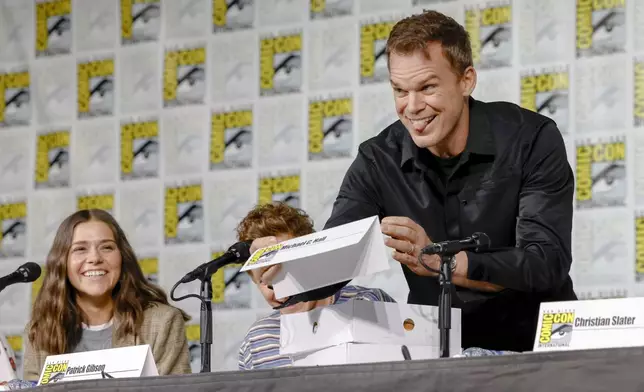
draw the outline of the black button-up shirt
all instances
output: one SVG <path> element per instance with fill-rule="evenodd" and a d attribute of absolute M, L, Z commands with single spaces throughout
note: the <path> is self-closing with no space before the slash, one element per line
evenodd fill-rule
<path fill-rule="evenodd" d="M 470 129 L 465 149 L 445 174 L 445 164 L 425 149 L 418 148 L 400 121 L 395 122 L 377 136 L 361 144 L 357 156 L 346 174 L 325 229 L 371 216 L 406 216 L 419 223 L 434 242 L 461 239 L 477 232 L 484 232 L 490 237 L 492 249 L 484 253 L 468 252 L 468 279 L 489 282 L 506 288 L 498 293 L 483 292 L 457 287 L 452 299 L 454 306 L 462 309 L 462 346 L 503 350 L 530 351 L 533 347 L 540 301 L 576 300 L 570 276 L 574 179 L 560 132 L 551 119 L 509 103 L 484 103 L 470 98 Z M 437 305 L 440 289 L 437 278 L 418 276 L 403 265 L 403 271 L 410 289 L 408 303 Z"/>

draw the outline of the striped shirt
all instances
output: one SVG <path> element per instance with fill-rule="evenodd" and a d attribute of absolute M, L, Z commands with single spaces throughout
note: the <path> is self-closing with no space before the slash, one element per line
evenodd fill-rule
<path fill-rule="evenodd" d="M 255 322 L 248 331 L 240 347 L 239 354 L 239 370 L 263 369 L 292 366 L 293 361 L 289 355 L 280 355 L 280 313 L 277 311 L 270 315 Z M 334 304 L 340 304 L 354 299 L 359 300 L 364 300 L 376 302 L 397 302 L 381 289 L 372 289 L 359 286 L 353 286 L 347 285 L 335 294 Z"/>

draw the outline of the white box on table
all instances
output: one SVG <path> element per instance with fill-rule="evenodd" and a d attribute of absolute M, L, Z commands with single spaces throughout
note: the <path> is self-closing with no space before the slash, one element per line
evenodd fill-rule
<path fill-rule="evenodd" d="M 337 364 L 379 362 L 403 360 L 402 345 L 407 346 L 411 359 L 427 359 L 438 358 L 440 354 L 440 332 L 438 328 L 438 307 L 359 300 L 355 300 L 316 309 L 303 313 L 281 315 L 281 332 L 280 353 L 291 355 L 295 366 L 330 365 Z M 461 354 L 461 309 L 451 309 L 450 355 Z"/>

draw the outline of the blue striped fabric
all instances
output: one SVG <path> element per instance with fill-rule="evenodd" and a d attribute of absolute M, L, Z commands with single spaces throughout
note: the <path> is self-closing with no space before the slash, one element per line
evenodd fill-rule
<path fill-rule="evenodd" d="M 257 321 L 252 325 L 243 341 L 239 351 L 239 370 L 263 369 L 292 366 L 292 360 L 290 356 L 286 355 L 280 355 L 280 313 L 277 311 L 270 315 Z M 354 299 L 378 302 L 397 302 L 381 289 L 372 289 L 359 286 L 353 286 L 347 285 L 335 295 L 335 304 L 343 303 Z"/>

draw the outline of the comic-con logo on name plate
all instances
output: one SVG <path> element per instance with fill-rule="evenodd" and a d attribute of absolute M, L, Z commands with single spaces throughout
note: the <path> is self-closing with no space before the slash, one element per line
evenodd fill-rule
<path fill-rule="evenodd" d="M 485 7 L 474 6 L 465 10 L 465 27 L 470 37 L 474 64 L 482 69 L 505 67 L 512 65 L 512 6 L 508 4 L 506 5 L 496 5 Z"/>
<path fill-rule="evenodd" d="M 640 282 L 644 281 L 644 211 L 641 211 L 636 215 L 635 220 L 635 276 L 636 282 Z"/>
<path fill-rule="evenodd" d="M 40 385 L 44 385 L 61 381 L 65 376 L 69 367 L 68 361 L 64 361 L 59 363 L 52 363 L 46 364 L 44 368 L 42 377 L 40 381 Z"/>
<path fill-rule="evenodd" d="M 164 107 L 168 107 L 197 104 L 202 104 L 204 101 L 206 86 L 206 49 L 203 47 L 187 48 L 172 50 L 170 49 L 166 50 L 164 64 L 163 89 L 163 101 Z"/>
<path fill-rule="evenodd" d="M 258 250 L 249 260 L 247 264 L 249 266 L 265 264 L 271 261 L 275 257 L 277 253 L 283 246 L 282 244 L 278 244 L 270 246 Z"/>
<path fill-rule="evenodd" d="M 30 75 L 27 69 L 4 73 L 0 73 L 0 127 L 21 126 L 29 125 L 31 117 L 30 84 Z"/>
<path fill-rule="evenodd" d="M 634 92 L 633 123 L 635 127 L 644 127 L 644 56 L 640 59 L 635 59 L 633 66 L 634 73 L 633 78 Z"/>
<path fill-rule="evenodd" d="M 536 72 L 530 72 L 521 76 L 521 89 L 520 94 L 521 106 L 551 118 L 556 122 L 559 129 L 562 133 L 567 133 L 569 125 L 569 86 L 570 86 L 568 69 L 566 67 L 562 69 L 555 69 L 543 70 Z"/>
<path fill-rule="evenodd" d="M 37 1 L 35 9 L 36 25 L 36 29 L 35 36 L 36 40 L 35 47 L 36 57 L 70 54 L 72 46 L 72 0 L 55 0 L 53 1 Z"/>
<path fill-rule="evenodd" d="M 202 188 L 201 184 L 194 184 L 182 186 L 167 186 L 165 190 L 165 218 L 165 234 L 164 236 L 165 244 L 175 244 L 201 242 L 204 240 L 204 217 L 202 193 Z"/>
<path fill-rule="evenodd" d="M 143 42 L 157 41 L 159 37 L 161 18 L 161 7 L 160 0 L 120 0 L 121 8 L 121 40 L 122 44 L 133 44 Z"/>
<path fill-rule="evenodd" d="M 386 42 L 392 29 L 395 24 L 395 20 L 389 19 L 376 22 L 363 22 L 360 26 L 360 84 L 382 83 L 389 80 L 386 50 Z"/>
<path fill-rule="evenodd" d="M 626 43 L 626 11 L 625 0 L 576 0 L 576 53 L 577 57 L 587 57 L 597 55 L 602 55 L 625 51 Z"/>
<path fill-rule="evenodd" d="M 84 62 L 79 62 L 77 70 L 78 96 L 78 118 L 89 118 L 101 116 L 111 116 L 114 112 L 114 59 L 106 59 Z"/>
<path fill-rule="evenodd" d="M 253 149 L 253 113 L 252 108 L 243 108 L 227 111 L 211 113 L 210 161 L 210 169 L 243 168 L 251 167 L 252 163 Z"/>
<path fill-rule="evenodd" d="M 617 139 L 605 142 L 586 142 L 578 144 L 576 148 L 576 204 L 578 208 L 587 208 L 625 205 L 627 192 L 626 171 L 626 148 L 624 140 Z"/>
<path fill-rule="evenodd" d="M 77 196 L 77 210 L 81 210 L 98 209 L 103 210 L 113 215 L 114 203 L 114 193 L 99 193 L 97 194 L 82 194 Z"/>
<path fill-rule="evenodd" d="M 37 139 L 36 151 L 35 184 L 35 188 L 48 188 L 67 187 L 70 183 L 70 155 L 69 151 L 70 141 L 70 135 L 68 130 L 61 130 L 38 134 Z"/>
<path fill-rule="evenodd" d="M 325 0 L 310 0 L 310 20 L 318 20 L 351 15 L 353 14 L 354 0 L 329 1 Z"/>
<path fill-rule="evenodd" d="M 27 204 L 23 201 L 17 202 L 8 202 L 0 203 L 0 258 L 24 257 L 26 253 L 27 219 Z"/>
<path fill-rule="evenodd" d="M 300 204 L 300 176 L 295 174 L 293 175 L 262 176 L 259 180 L 259 204 L 266 204 L 274 202 L 283 202 L 295 208 L 299 208 Z"/>
<path fill-rule="evenodd" d="M 254 24 L 255 10 L 255 0 L 212 0 L 213 10 L 212 18 L 213 32 L 221 32 L 234 31 L 252 28 Z"/>
<path fill-rule="evenodd" d="M 575 317 L 575 313 L 571 311 L 564 311 L 566 312 L 550 313 L 545 313 L 542 315 L 541 326 L 539 333 L 539 347 L 568 347 L 570 344 L 572 336 Z"/>
<path fill-rule="evenodd" d="M 263 37 L 260 42 L 260 96 L 268 96 L 291 93 L 297 93 L 301 91 L 302 81 L 302 52 L 303 48 L 302 35 L 299 31 L 298 33 Z"/>
<path fill-rule="evenodd" d="M 121 128 L 121 178 L 125 180 L 157 177 L 159 172 L 159 128 L 157 120 L 144 120 L 140 121 L 122 123 Z"/>
<path fill-rule="evenodd" d="M 353 110 L 351 97 L 344 97 L 338 98 L 329 97 L 309 101 L 308 120 L 309 135 L 308 146 L 309 160 L 317 160 L 329 158 L 341 158 L 350 156 L 353 148 L 353 118 L 352 114 Z"/>

